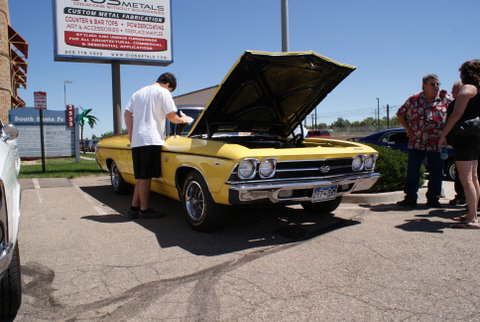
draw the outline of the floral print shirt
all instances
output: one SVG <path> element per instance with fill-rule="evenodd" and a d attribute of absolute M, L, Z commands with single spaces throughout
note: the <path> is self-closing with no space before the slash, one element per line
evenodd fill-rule
<path fill-rule="evenodd" d="M 428 102 L 425 97 L 424 93 L 421 92 L 408 98 L 406 102 L 401 106 L 397 113 L 397 116 L 403 116 L 414 133 L 414 137 L 409 137 L 408 149 L 422 150 L 427 151 L 439 151 L 438 143 L 441 133 L 446 122 L 447 114 L 447 107 L 451 100 L 447 97 L 442 98 L 437 96 L 433 102 Z"/>

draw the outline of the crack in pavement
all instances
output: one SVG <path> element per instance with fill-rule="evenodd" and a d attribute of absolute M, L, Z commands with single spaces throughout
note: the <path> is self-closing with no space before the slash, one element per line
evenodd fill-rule
<path fill-rule="evenodd" d="M 81 314 L 96 311 L 101 315 L 95 317 L 96 320 L 107 321 L 117 321 L 132 317 L 154 303 L 157 300 L 181 286 L 192 282 L 196 282 L 194 290 L 189 300 L 188 315 L 200 320 L 214 320 L 218 319 L 220 307 L 219 301 L 214 290 L 215 285 L 221 278 L 225 274 L 257 259 L 297 246 L 299 242 L 286 245 L 277 245 L 243 255 L 241 258 L 228 261 L 188 275 L 144 283 L 129 289 L 116 296 L 83 304 L 72 306 L 59 303 L 52 294 L 55 290 L 52 286 L 55 275 L 53 270 L 39 263 L 28 263 L 22 266 L 22 272 L 33 279 L 24 285 L 24 294 L 31 296 L 34 300 L 30 303 L 26 303 L 26 315 L 48 320 L 74 320 L 81 319 Z M 118 305 L 113 311 L 105 313 L 99 311 L 113 305 Z"/>

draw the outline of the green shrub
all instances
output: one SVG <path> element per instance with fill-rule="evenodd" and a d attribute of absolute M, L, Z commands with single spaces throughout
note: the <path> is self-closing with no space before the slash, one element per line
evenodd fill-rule
<path fill-rule="evenodd" d="M 406 182 L 407 167 L 408 157 L 407 153 L 397 150 L 395 150 L 381 146 L 371 145 L 371 146 L 378 151 L 379 155 L 377 161 L 375 170 L 381 174 L 381 176 L 373 187 L 366 192 L 386 192 L 403 190 Z M 420 170 L 420 186 L 422 186 L 424 181 L 424 174 L 425 170 L 423 165 Z"/>

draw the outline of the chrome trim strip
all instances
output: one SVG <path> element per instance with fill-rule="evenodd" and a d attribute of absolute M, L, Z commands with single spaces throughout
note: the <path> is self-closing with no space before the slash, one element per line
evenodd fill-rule
<path fill-rule="evenodd" d="M 311 171 L 320 171 L 320 167 L 316 167 L 314 168 L 301 168 L 283 169 L 277 170 L 277 172 L 292 172 Z M 330 171 L 333 170 L 347 168 L 351 168 L 351 165 L 347 165 L 349 166 L 330 166 Z"/>
<path fill-rule="evenodd" d="M 300 181 L 317 180 L 321 180 L 321 179 L 325 180 L 354 175 L 366 175 L 372 173 L 371 171 L 365 172 L 366 171 L 362 172 L 346 174 L 341 174 L 329 176 L 306 177 L 292 178 L 275 179 L 267 180 L 256 180 L 234 181 L 226 181 L 226 184 L 234 185 L 237 184 L 261 183 L 270 183 L 290 181 L 297 181 L 302 180 Z"/>
<path fill-rule="evenodd" d="M 278 163 L 283 163 L 300 162 L 321 162 L 335 160 L 342 160 L 353 159 L 353 157 L 346 157 L 344 158 L 328 158 L 322 159 L 304 160 L 279 160 Z"/>

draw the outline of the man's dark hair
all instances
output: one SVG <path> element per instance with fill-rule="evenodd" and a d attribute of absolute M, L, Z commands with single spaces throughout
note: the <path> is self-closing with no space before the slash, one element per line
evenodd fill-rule
<path fill-rule="evenodd" d="M 430 80 L 432 80 L 432 79 L 437 81 L 437 82 L 439 81 L 439 77 L 435 74 L 427 74 L 429 75 L 425 75 L 422 79 L 422 83 L 425 84 Z"/>
<path fill-rule="evenodd" d="M 173 92 L 176 88 L 177 84 L 176 77 L 171 73 L 167 72 L 162 74 L 161 74 L 157 80 L 158 83 L 162 84 L 168 84 L 172 89 Z"/>

